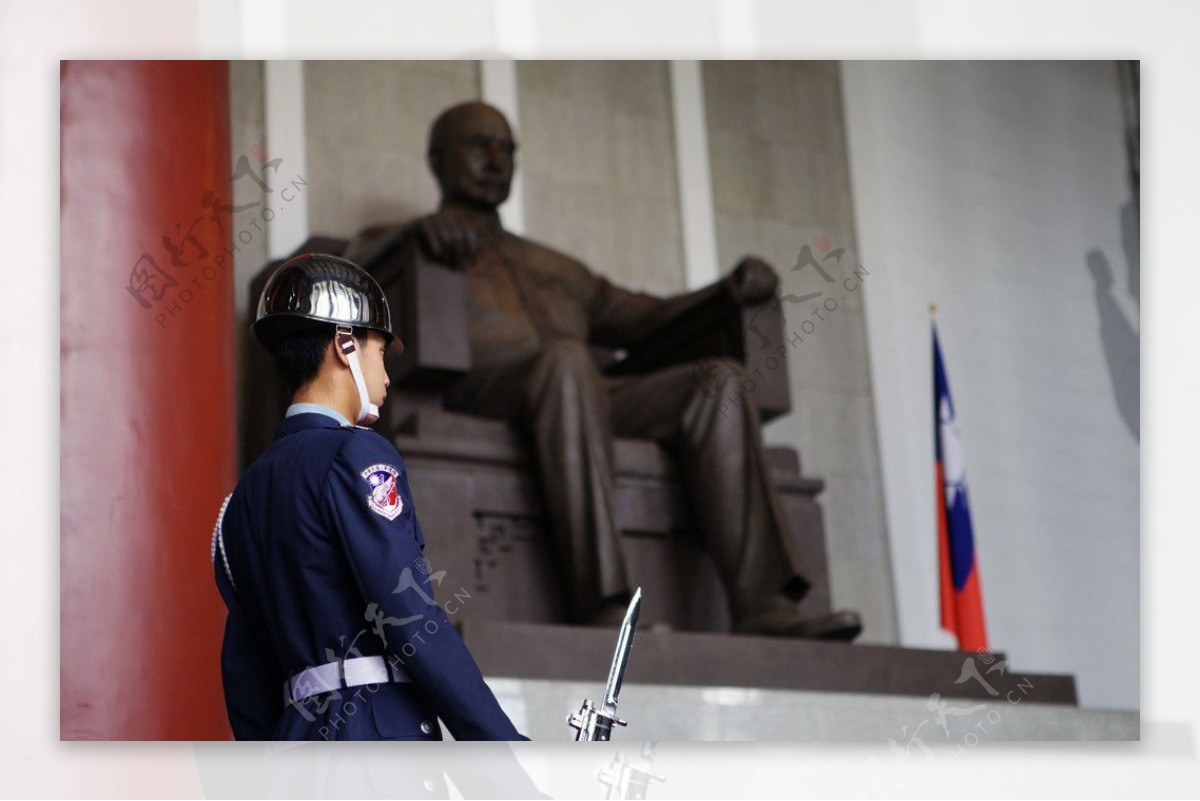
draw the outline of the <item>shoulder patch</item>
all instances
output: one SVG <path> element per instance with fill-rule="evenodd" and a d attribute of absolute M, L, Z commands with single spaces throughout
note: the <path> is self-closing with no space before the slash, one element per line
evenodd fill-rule
<path fill-rule="evenodd" d="M 381 463 L 368 467 L 360 473 L 362 478 L 366 480 L 371 490 L 367 497 L 369 509 L 389 520 L 393 520 L 403 512 L 403 502 L 397 485 L 398 469 L 391 465 Z"/>

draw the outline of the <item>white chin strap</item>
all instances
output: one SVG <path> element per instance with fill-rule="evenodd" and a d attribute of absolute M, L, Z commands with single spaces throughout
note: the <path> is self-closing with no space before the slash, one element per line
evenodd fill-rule
<path fill-rule="evenodd" d="M 371 403 L 357 354 L 356 344 L 352 334 L 352 329 L 345 326 L 336 326 L 336 344 L 346 356 L 358 393 L 360 401 L 360 408 L 356 425 L 372 425 L 379 419 L 379 408 Z"/>

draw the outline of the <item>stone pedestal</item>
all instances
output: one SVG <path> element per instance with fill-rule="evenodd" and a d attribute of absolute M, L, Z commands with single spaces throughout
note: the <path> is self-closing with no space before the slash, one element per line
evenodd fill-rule
<path fill-rule="evenodd" d="M 929 694 L 920 697 L 818 691 L 691 686 L 668 686 L 635 682 L 624 686 L 619 711 L 629 726 L 615 730 L 611 747 L 633 756 L 644 742 L 725 741 L 858 743 L 871 742 L 888 745 L 877 758 L 865 759 L 844 777 L 845 786 L 858 788 L 865 797 L 889 797 L 882 791 L 894 783 L 896 770 L 936 763 L 960 764 L 956 757 L 988 748 L 987 741 L 1137 741 L 1140 736 L 1140 716 L 1136 712 L 1084 709 L 1069 705 L 998 699 L 987 700 L 938 699 L 931 710 Z M 520 731 L 536 742 L 570 741 L 574 733 L 565 723 L 566 714 L 577 709 L 584 698 L 596 698 L 602 691 L 602 679 L 588 682 L 488 677 L 488 682 Z M 611 760 L 611 750 L 597 760 L 599 769 Z M 824 752 L 815 752 L 811 758 L 820 761 Z"/>
<path fill-rule="evenodd" d="M 1023 673 L 1013 668 L 1003 653 L 985 654 L 775 638 L 638 629 L 626 674 L 627 681 L 645 684 L 850 693 L 928 698 L 935 693 L 941 698 L 1033 704 L 1077 705 L 1076 685 L 1072 676 Z M 603 687 L 617 637 L 616 629 L 470 621 L 461 627 L 465 641 L 487 676 L 595 683 L 597 695 Z"/>

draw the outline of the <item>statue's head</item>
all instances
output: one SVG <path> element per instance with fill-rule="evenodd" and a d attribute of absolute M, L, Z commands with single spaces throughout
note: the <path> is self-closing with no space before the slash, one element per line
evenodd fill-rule
<path fill-rule="evenodd" d="M 431 127 L 427 154 L 429 166 L 438 180 L 443 199 L 492 211 L 507 199 L 514 171 L 516 146 L 509 123 L 499 110 L 483 102 L 470 102 L 451 107 L 439 115 Z"/>

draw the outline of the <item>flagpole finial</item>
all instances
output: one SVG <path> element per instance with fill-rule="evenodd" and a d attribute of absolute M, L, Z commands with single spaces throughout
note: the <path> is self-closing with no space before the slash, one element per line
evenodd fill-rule
<path fill-rule="evenodd" d="M 936 304 L 930 302 L 929 307 L 929 312 L 931 316 L 935 316 L 937 309 Z"/>

